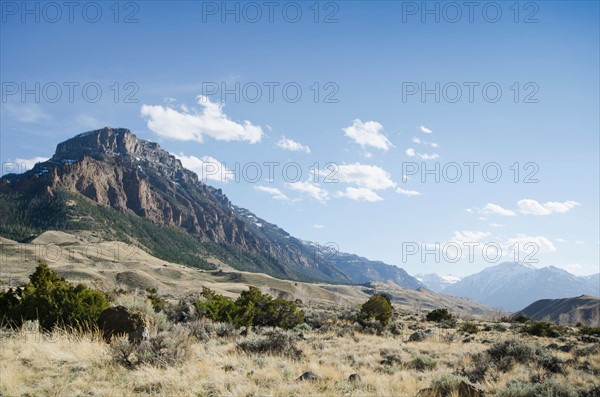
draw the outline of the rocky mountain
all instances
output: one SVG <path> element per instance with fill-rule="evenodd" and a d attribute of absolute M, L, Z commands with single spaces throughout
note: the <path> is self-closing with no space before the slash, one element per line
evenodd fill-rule
<path fill-rule="evenodd" d="M 504 263 L 489 267 L 478 273 L 466 277 L 459 281 L 444 288 L 443 294 L 466 297 L 491 306 L 502 308 L 509 311 L 516 311 L 540 299 L 550 299 L 563 298 L 587 294 L 600 297 L 600 286 L 593 277 L 579 277 L 553 266 L 538 268 L 518 263 Z"/>
<path fill-rule="evenodd" d="M 582 296 L 559 299 L 544 299 L 536 301 L 525 308 L 513 314 L 512 318 L 523 316 L 539 321 L 543 320 L 550 321 L 564 325 L 575 325 L 579 323 L 600 328 L 600 298 L 589 295 L 580 295 Z"/>
<path fill-rule="evenodd" d="M 380 282 L 384 282 L 391 281 L 396 284 L 405 288 L 414 289 L 418 289 L 425 286 L 420 281 L 410 275 L 401 268 L 378 261 L 372 261 L 366 258 L 351 254 L 340 252 L 334 250 L 328 255 L 328 259 L 339 269 L 357 283 Z M 327 256 L 327 251 L 323 253 Z"/>
<path fill-rule="evenodd" d="M 0 178 L 0 204 L 3 214 L 0 220 L 0 236 L 20 240 L 30 238 L 46 230 L 60 230 L 91 234 L 104 239 L 111 238 L 140 245 L 153 254 L 162 259 L 208 268 L 213 266 L 202 258 L 210 256 L 241 270 L 261 272 L 285 279 L 342 283 L 362 283 L 366 281 L 380 281 L 388 275 L 402 287 L 413 288 L 421 284 L 397 267 L 384 268 L 379 262 L 378 267 L 387 270 L 373 279 L 359 270 L 344 272 L 345 258 L 353 259 L 352 255 L 342 254 L 335 260 L 314 251 L 314 247 L 290 235 L 284 230 L 231 203 L 221 190 L 201 183 L 195 173 L 184 168 L 178 159 L 164 150 L 157 144 L 139 139 L 127 129 L 106 127 L 101 129 L 80 134 L 58 145 L 52 159 L 36 164 L 33 169 L 23 174 L 10 174 Z"/>
<path fill-rule="evenodd" d="M 421 282 L 429 289 L 435 292 L 440 292 L 450 285 L 455 283 L 461 280 L 462 278 L 458 276 L 450 275 L 440 275 L 435 273 L 426 274 L 420 273 L 415 275 L 415 278 Z"/>

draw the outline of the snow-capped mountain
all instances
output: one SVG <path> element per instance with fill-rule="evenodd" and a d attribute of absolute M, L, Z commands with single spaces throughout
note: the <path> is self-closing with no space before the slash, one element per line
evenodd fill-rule
<path fill-rule="evenodd" d="M 482 303 L 512 311 L 518 310 L 540 299 L 553 299 L 570 297 L 585 294 L 596 296 L 600 296 L 600 287 L 598 275 L 582 277 L 576 276 L 566 271 L 553 266 L 538 268 L 518 263 L 511 263 L 508 262 L 489 267 L 478 273 L 466 277 L 459 281 L 444 288 L 442 293 L 457 296 L 467 297 Z"/>
<path fill-rule="evenodd" d="M 463 277 L 451 275 L 440 275 L 436 273 L 432 273 L 426 274 L 421 273 L 415 275 L 415 278 L 420 281 L 429 289 L 435 292 L 440 292 L 444 290 L 448 286 L 460 281 Z"/>

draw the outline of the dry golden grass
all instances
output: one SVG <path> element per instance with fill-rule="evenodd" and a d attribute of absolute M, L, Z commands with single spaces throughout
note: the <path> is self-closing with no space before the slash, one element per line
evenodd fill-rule
<path fill-rule="evenodd" d="M 34 395 L 62 396 L 81 395 L 114 396 L 152 395 L 179 396 L 195 395 L 210 396 L 415 396 L 419 390 L 430 386 L 433 379 L 471 365 L 471 354 L 485 351 L 491 344 L 484 340 L 502 340 L 513 337 L 510 332 L 480 332 L 472 342 L 462 343 L 463 334 L 457 334 L 453 342 L 439 339 L 420 342 L 407 342 L 405 337 L 382 336 L 354 333 L 341 336 L 336 332 L 306 332 L 304 339 L 298 340 L 298 346 L 304 353 L 300 360 L 271 355 L 246 354 L 235 347 L 243 337 L 214 338 L 204 342 L 193 339 L 190 357 L 178 365 L 162 367 L 144 365 L 130 368 L 119 363 L 112 355 L 110 347 L 94 334 L 76 334 L 58 331 L 44 337 L 39 331 L 23 331 L 3 334 L 0 353 L 0 396 Z M 600 354 L 597 350 L 587 357 L 578 357 L 574 351 L 567 353 L 553 351 L 563 361 L 571 360 L 564 374 L 551 375 L 558 381 L 575 386 L 591 385 L 600 371 Z M 481 384 L 489 395 L 494 395 L 512 380 L 530 381 L 532 376 L 545 371 L 537 366 L 518 364 L 506 372 L 492 370 Z M 431 370 L 419 371 L 411 368 L 410 363 L 417 355 L 425 355 L 434 359 L 437 365 Z M 297 377 L 306 371 L 313 371 L 321 377 L 316 381 L 296 381 Z M 543 346 L 557 341 L 553 339 L 524 337 L 527 341 Z M 382 364 L 382 352 L 395 355 L 399 360 L 391 365 Z M 362 379 L 355 384 L 346 379 L 353 373 L 359 373 Z M 575 343 L 576 337 L 572 336 L 564 343 Z M 592 370 L 580 369 L 585 361 Z"/>

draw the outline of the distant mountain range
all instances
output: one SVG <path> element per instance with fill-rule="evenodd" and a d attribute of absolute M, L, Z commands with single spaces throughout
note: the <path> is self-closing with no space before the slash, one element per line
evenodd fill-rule
<path fill-rule="evenodd" d="M 488 305 L 510 311 L 519 310 L 540 299 L 554 299 L 585 295 L 600 296 L 600 274 L 583 277 L 579 277 L 553 266 L 538 268 L 517 263 L 506 262 L 486 268 L 480 272 L 463 278 L 454 282 L 435 275 L 421 275 L 417 276 L 427 287 L 434 291 L 456 296 L 466 297 Z"/>
<path fill-rule="evenodd" d="M 600 298 L 589 295 L 582 295 L 577 297 L 557 299 L 544 299 L 536 301 L 525 308 L 513 314 L 513 318 L 524 316 L 539 321 L 543 320 L 558 323 L 564 325 L 575 325 L 579 323 L 600 328 Z"/>
<path fill-rule="evenodd" d="M 299 240 L 277 226 L 258 217 L 249 210 L 234 205 L 221 191 L 199 181 L 196 174 L 184 168 L 179 160 L 155 143 L 139 139 L 128 129 L 108 127 L 80 134 L 58 145 L 52 159 L 35 165 L 33 169 L 22 174 L 10 174 L 0 178 L 0 236 L 24 242 L 48 230 L 57 230 L 138 244 L 161 259 L 207 269 L 215 267 L 204 258 L 216 258 L 240 270 L 264 273 L 284 279 L 350 284 L 358 284 L 391 280 L 403 288 L 416 289 L 424 285 L 398 267 L 341 252 L 323 252 L 316 244 Z"/>
<path fill-rule="evenodd" d="M 451 275 L 440 275 L 435 273 L 426 274 L 420 273 L 415 275 L 415 278 L 421 282 L 429 289 L 435 292 L 440 292 L 450 285 L 454 284 L 461 281 L 462 277 Z"/>

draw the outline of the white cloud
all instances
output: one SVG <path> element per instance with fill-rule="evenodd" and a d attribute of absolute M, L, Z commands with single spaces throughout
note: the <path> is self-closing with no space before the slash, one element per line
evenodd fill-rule
<path fill-rule="evenodd" d="M 39 104 L 21 104 L 16 106 L 9 103 L 1 105 L 5 110 L 18 121 L 26 123 L 38 123 L 47 121 L 51 119 L 51 116 L 47 114 Z"/>
<path fill-rule="evenodd" d="M 203 142 L 205 136 L 222 141 L 246 141 L 252 143 L 260 142 L 263 134 L 262 128 L 247 121 L 240 123 L 231 120 L 223 111 L 224 104 L 214 103 L 204 96 L 198 96 L 198 102 L 203 108 L 201 112 L 181 112 L 169 107 L 146 105 L 141 106 L 141 115 L 148 119 L 147 125 L 150 130 L 166 138 L 184 141 L 192 141 Z"/>
<path fill-rule="evenodd" d="M 568 241 L 562 238 L 555 238 L 554 240 L 559 243 L 565 243 Z"/>
<path fill-rule="evenodd" d="M 313 183 L 306 181 L 308 182 L 296 182 L 286 184 L 293 190 L 298 191 L 306 194 L 318 201 L 324 203 L 329 199 L 329 193 L 323 189 L 317 184 Z"/>
<path fill-rule="evenodd" d="M 584 245 L 585 243 L 585 242 L 581 240 L 577 240 L 576 242 L 575 240 L 575 244 L 580 245 Z"/>
<path fill-rule="evenodd" d="M 459 243 L 457 244 L 479 242 L 485 238 L 491 236 L 491 232 L 477 231 L 454 231 L 454 232 L 450 240 L 452 242 Z"/>
<path fill-rule="evenodd" d="M 370 189 L 366 188 L 361 188 L 347 187 L 345 191 L 336 193 L 336 197 L 346 197 L 353 200 L 359 201 L 363 201 L 374 202 L 380 201 L 384 200 L 376 192 Z"/>
<path fill-rule="evenodd" d="M 172 97 L 166 97 L 162 100 L 166 103 L 171 103 L 176 102 L 176 99 Z"/>
<path fill-rule="evenodd" d="M 534 252 L 525 244 L 532 244 L 537 248 L 537 252 L 542 253 L 555 252 L 556 248 L 552 242 L 547 238 L 543 236 L 530 236 L 523 234 L 517 234 L 516 236 L 508 239 L 506 243 L 507 247 L 512 247 L 516 244 L 518 244 L 518 250 L 530 254 Z"/>
<path fill-rule="evenodd" d="M 339 166 L 337 172 L 332 177 L 340 182 L 345 183 L 352 184 L 374 190 L 383 190 L 395 187 L 396 183 L 392 180 L 389 174 L 382 168 L 377 166 L 356 163 L 352 164 Z"/>
<path fill-rule="evenodd" d="M 359 119 L 355 119 L 350 126 L 342 129 L 345 133 L 345 135 L 364 148 L 366 146 L 370 146 L 387 151 L 394 146 L 383 133 L 383 127 L 380 123 L 373 121 L 368 121 L 364 123 Z"/>
<path fill-rule="evenodd" d="M 35 157 L 27 159 L 20 158 L 16 158 L 14 162 L 16 166 L 15 173 L 23 173 L 30 170 L 38 163 L 47 161 L 50 158 L 44 157 Z M 5 164 L 5 168 L 9 168 L 6 166 Z"/>
<path fill-rule="evenodd" d="M 495 223 L 489 223 L 489 226 L 492 227 L 502 227 L 506 225 Z"/>
<path fill-rule="evenodd" d="M 569 211 L 575 207 L 580 205 L 580 203 L 571 200 L 563 202 L 549 202 L 542 204 L 535 200 L 531 199 L 522 199 L 517 202 L 520 212 L 525 215 L 535 215 L 540 216 L 549 215 L 553 213 L 564 213 Z"/>
<path fill-rule="evenodd" d="M 509 238 L 496 236 L 489 232 L 485 231 L 464 231 L 455 231 L 446 244 L 456 244 L 461 247 L 460 260 L 471 256 L 472 254 L 483 255 L 490 258 L 494 258 L 498 254 L 511 258 L 530 259 L 534 258 L 537 259 L 536 254 L 541 253 L 550 253 L 556 251 L 554 244 L 547 238 L 543 236 L 531 236 L 523 234 L 519 234 Z M 490 226 L 499 227 L 504 225 L 490 224 Z"/>
<path fill-rule="evenodd" d="M 575 201 L 569 200 L 570 201 L 560 202 L 548 202 L 544 204 L 544 208 L 545 207 L 556 213 L 565 213 L 569 211 L 575 207 L 581 205 L 581 204 Z"/>
<path fill-rule="evenodd" d="M 416 152 L 414 148 L 409 148 L 405 150 L 405 154 L 409 157 L 413 157 L 416 156 L 422 159 L 423 160 L 431 160 L 439 158 L 439 155 L 435 153 L 430 154 L 424 153 L 420 153 Z"/>
<path fill-rule="evenodd" d="M 429 142 L 421 139 L 417 137 L 413 137 L 412 140 L 413 143 L 419 144 L 428 145 L 435 148 L 438 148 L 439 146 L 437 143 L 433 142 Z"/>
<path fill-rule="evenodd" d="M 517 202 L 517 206 L 518 206 L 521 213 L 525 215 L 548 215 L 553 212 L 546 208 L 535 200 L 527 199 L 522 199 Z"/>
<path fill-rule="evenodd" d="M 195 172 L 199 176 L 200 181 L 205 182 L 208 180 L 226 183 L 234 178 L 234 173 L 226 168 L 226 166 L 218 160 L 210 156 L 204 156 L 201 158 L 194 156 L 187 156 L 180 153 L 177 157 L 182 163 L 184 167 Z"/>
<path fill-rule="evenodd" d="M 497 214 L 503 216 L 516 216 L 516 214 L 514 211 L 506 209 L 498 205 L 491 203 L 487 203 L 484 207 L 482 211 L 483 214 L 491 214 L 489 213 Z"/>
<path fill-rule="evenodd" d="M 272 187 L 262 186 L 255 186 L 254 189 L 258 191 L 265 192 L 271 194 L 273 199 L 278 200 L 287 200 L 289 199 L 280 189 Z"/>
<path fill-rule="evenodd" d="M 431 134 L 432 132 L 433 131 L 428 128 L 422 125 L 423 126 L 420 126 L 421 133 L 422 132 L 426 134 Z"/>
<path fill-rule="evenodd" d="M 439 155 L 436 153 L 426 154 L 428 153 L 417 153 L 417 156 L 421 158 L 423 160 L 433 160 L 439 158 Z"/>
<path fill-rule="evenodd" d="M 325 227 L 324 225 L 318 224 L 314 224 L 313 227 L 315 229 L 324 229 Z"/>
<path fill-rule="evenodd" d="M 283 137 L 277 142 L 276 146 L 282 149 L 290 151 L 294 151 L 296 152 L 301 151 L 306 153 L 310 153 L 310 148 L 295 141 L 294 140 Z"/>
<path fill-rule="evenodd" d="M 399 187 L 397 187 L 396 190 L 397 193 L 407 196 L 411 197 L 412 196 L 417 196 L 421 195 L 421 193 L 417 191 L 411 190 L 405 190 Z"/>

